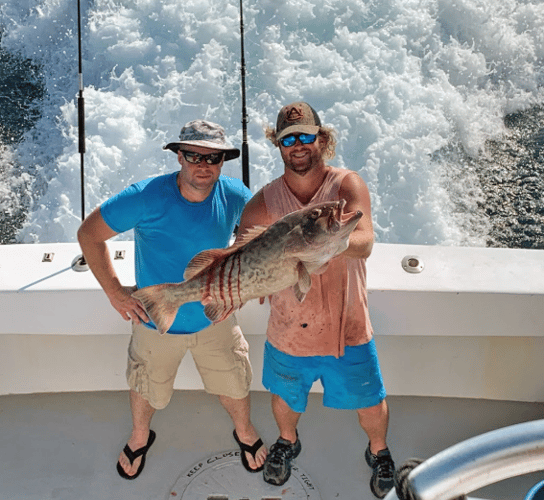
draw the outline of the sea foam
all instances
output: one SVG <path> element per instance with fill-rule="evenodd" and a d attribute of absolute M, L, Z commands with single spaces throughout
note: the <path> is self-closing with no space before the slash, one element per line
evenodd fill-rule
<path fill-rule="evenodd" d="M 485 220 L 476 223 L 483 232 L 467 232 L 457 210 L 461 204 L 469 213 L 485 188 L 461 160 L 455 164 L 441 152 L 457 148 L 470 158 L 485 154 L 487 140 L 498 140 L 507 133 L 504 115 L 544 102 L 543 84 L 544 78 L 544 5 L 534 0 L 370 0 L 258 0 L 244 5 L 250 180 L 253 193 L 284 170 L 279 154 L 264 138 L 263 127 L 274 123 L 280 106 L 296 100 L 306 100 L 319 112 L 323 122 L 338 131 L 337 157 L 330 163 L 359 172 L 370 188 L 377 241 L 422 244 L 485 245 Z M 178 169 L 175 156 L 161 149 L 166 142 L 176 138 L 183 123 L 199 117 L 221 123 L 234 143 L 242 145 L 241 119 L 239 2 L 232 0 L 82 0 L 84 94 L 86 115 L 85 187 L 86 213 L 132 182 Z M 73 241 L 81 220 L 80 181 L 76 100 L 78 89 L 76 3 L 68 0 L 6 0 L 0 8 L 0 24 L 3 28 L 2 48 L 40 65 L 47 94 L 40 103 L 41 117 L 15 149 L 16 161 L 33 181 L 25 184 L 30 204 L 28 219 L 17 236 L 20 242 Z M 241 163 L 237 160 L 225 163 L 224 174 L 241 178 Z M 450 170 L 458 170 L 463 186 L 451 184 Z"/>

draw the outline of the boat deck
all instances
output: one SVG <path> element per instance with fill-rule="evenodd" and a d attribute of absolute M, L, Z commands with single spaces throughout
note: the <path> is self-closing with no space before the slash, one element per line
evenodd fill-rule
<path fill-rule="evenodd" d="M 133 482 L 120 479 L 115 468 L 118 455 L 127 440 L 131 425 L 127 391 L 10 395 L 0 397 L 0 498 L 8 500 L 69 500 L 166 499 L 179 476 L 201 460 L 219 452 L 238 449 L 232 437 L 232 424 L 216 398 L 201 391 L 176 391 L 169 406 L 155 415 L 152 426 L 158 437 L 150 452 L 145 469 L 140 477 Z M 522 403 L 469 399 L 390 396 L 388 400 L 391 411 L 389 445 L 397 465 L 411 457 L 427 458 L 460 441 L 494 429 L 544 417 L 544 403 Z M 370 500 L 374 498 L 369 490 L 370 471 L 364 462 L 363 456 L 366 440 L 354 412 L 334 410 L 322 407 L 320 393 L 311 393 L 307 413 L 300 419 L 299 432 L 303 449 L 296 462 L 308 474 L 319 491 L 322 500 Z M 544 473 L 534 473 L 504 481 L 472 493 L 471 497 L 502 500 L 522 500 L 531 487 L 544 477 Z M 277 430 L 270 409 L 270 396 L 265 392 L 252 392 L 252 419 L 268 446 L 277 439 Z"/>

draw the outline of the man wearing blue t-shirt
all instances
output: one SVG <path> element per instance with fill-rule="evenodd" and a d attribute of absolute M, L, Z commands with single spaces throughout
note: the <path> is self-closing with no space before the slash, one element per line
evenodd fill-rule
<path fill-rule="evenodd" d="M 226 247 L 251 193 L 241 181 L 220 175 L 223 162 L 237 158 L 241 152 L 227 141 L 222 126 L 203 120 L 194 120 L 183 127 L 178 141 L 170 143 L 163 148 L 176 152 L 181 171 L 152 178 L 133 184 L 98 207 L 84 220 L 78 232 L 78 238 L 87 263 L 114 307 L 124 319 L 132 321 L 132 335 L 129 347 L 127 373 L 133 424 L 131 436 L 119 457 L 117 469 L 122 478 L 135 479 L 143 469 L 147 452 L 155 439 L 155 432 L 149 428 L 154 411 L 166 407 L 170 400 L 178 367 L 186 352 L 190 349 L 207 392 L 217 395 L 234 423 L 234 437 L 240 446 L 243 466 L 250 472 L 262 470 L 267 451 L 250 420 L 249 389 L 252 375 L 248 355 L 248 345 L 234 317 L 212 326 L 205 315 L 203 306 L 197 302 L 182 305 L 167 335 L 159 335 L 140 302 L 131 295 L 136 289 L 161 283 L 182 281 L 185 268 L 194 255 L 206 249 Z M 134 228 L 136 286 L 123 286 L 116 274 L 106 244 L 107 239 Z"/>

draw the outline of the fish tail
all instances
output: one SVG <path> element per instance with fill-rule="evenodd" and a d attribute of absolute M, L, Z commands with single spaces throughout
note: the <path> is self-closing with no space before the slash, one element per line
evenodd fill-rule
<path fill-rule="evenodd" d="M 161 284 L 146 287 L 136 291 L 132 296 L 140 301 L 145 309 L 148 315 L 155 325 L 160 334 L 165 334 L 172 325 L 175 319 L 178 309 L 185 301 L 176 296 L 171 292 L 175 289 L 179 288 L 179 285 L 173 284 Z"/>

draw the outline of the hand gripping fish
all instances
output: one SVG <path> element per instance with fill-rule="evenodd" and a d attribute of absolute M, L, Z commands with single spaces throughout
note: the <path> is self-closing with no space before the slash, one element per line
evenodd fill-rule
<path fill-rule="evenodd" d="M 311 286 L 311 273 L 323 272 L 328 261 L 348 248 L 349 236 L 363 214 L 359 211 L 343 215 L 343 209 L 346 203 L 344 199 L 333 202 L 319 203 L 288 214 L 268 227 L 255 227 L 250 229 L 239 242 L 225 249 L 206 250 L 196 255 L 189 263 L 184 274 L 185 281 L 176 284 L 168 283 L 146 287 L 134 292 L 133 297 L 140 300 L 149 316 L 161 334 L 166 333 L 172 324 L 180 306 L 188 302 L 200 301 L 205 307 L 204 311 L 207 317 L 215 323 L 222 321 L 251 299 L 264 297 L 292 286 L 297 299 L 302 303 Z"/>

